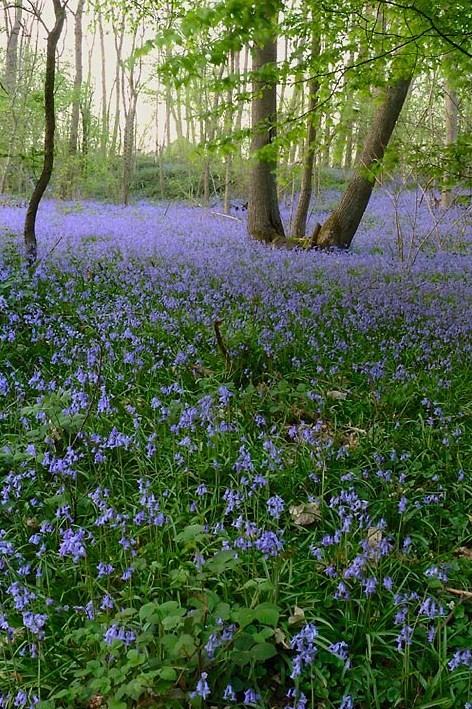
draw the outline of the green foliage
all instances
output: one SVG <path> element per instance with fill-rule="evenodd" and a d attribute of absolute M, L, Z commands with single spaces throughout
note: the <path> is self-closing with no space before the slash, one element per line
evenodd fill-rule
<path fill-rule="evenodd" d="M 259 707 L 286 705 L 289 687 L 332 709 L 351 693 L 360 708 L 397 706 L 402 709 L 463 706 L 470 690 L 470 671 L 447 667 L 453 653 L 471 646 L 469 607 L 447 588 L 465 589 L 470 580 L 470 478 L 458 474 L 470 456 L 470 367 L 449 342 L 431 338 L 427 355 L 406 326 L 402 309 L 381 328 L 369 323 L 373 306 L 363 291 L 368 273 L 346 262 L 351 292 L 343 291 L 335 281 L 300 279 L 273 292 L 292 303 L 296 297 L 306 304 L 292 314 L 287 332 L 268 326 L 260 296 L 223 297 L 221 333 L 231 361 L 213 344 L 208 290 L 223 292 L 228 283 L 216 275 L 197 292 L 169 261 L 156 279 L 159 260 L 80 260 L 64 269 L 48 263 L 31 279 L 12 249 L 5 253 L 0 292 L 2 325 L 9 316 L 15 324 L 15 341 L 0 340 L 0 353 L 8 374 L 8 388 L 3 380 L 0 467 L 3 477 L 0 511 L 2 554 L 8 561 L 7 573 L 29 592 L 32 612 L 48 614 L 44 637 L 38 640 L 6 591 L 3 610 L 13 631 L 12 640 L 1 642 L 0 691 L 16 695 L 18 676 L 25 691 L 41 695 L 40 709 L 84 707 L 97 700 L 119 709 L 145 704 L 174 708 L 199 704 L 190 695 L 205 672 L 216 706 L 230 683 L 242 707 L 243 692 L 253 686 L 261 696 Z M 424 306 L 453 284 L 439 277 L 430 290 L 388 271 L 381 285 L 372 280 L 369 288 L 389 293 L 408 286 L 411 302 Z M 313 624 L 318 629 L 312 646 L 313 659 L 292 679 L 297 637 Z M 264 554 L 256 545 L 262 530 L 276 534 L 283 530 L 283 549 Z M 85 556 L 77 540 L 76 557 L 60 552 L 66 532 L 84 531 Z M 361 579 L 341 573 L 355 563 L 363 549 L 371 554 Z M 286 503 L 278 517 L 271 515 L 269 499 L 277 495 Z M 131 363 L 125 352 L 132 341 L 138 348 L 140 365 Z M 41 571 L 25 572 L 12 547 Z M 350 664 L 332 647 L 341 641 L 348 643 Z M 412 628 L 411 644 L 401 645 L 400 627 Z M 338 598 L 335 589 L 344 578 L 350 596 Z M 350 320 L 364 302 L 361 329 Z M 190 360 L 176 357 L 186 346 L 194 346 Z M 447 569 L 448 582 L 425 571 Z M 226 514 L 231 489 L 238 508 Z M 375 576 L 376 591 L 366 592 L 365 581 Z M 432 603 L 444 610 L 430 618 Z M 261 270 L 258 285 L 270 276 Z M 447 361 L 447 382 L 440 362 Z M 99 564 L 112 566 L 101 574 Z"/>

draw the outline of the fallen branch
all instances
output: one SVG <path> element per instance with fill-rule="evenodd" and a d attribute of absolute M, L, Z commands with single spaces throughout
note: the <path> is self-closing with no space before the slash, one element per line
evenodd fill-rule
<path fill-rule="evenodd" d="M 222 319 L 218 319 L 213 322 L 217 343 L 219 348 L 225 358 L 226 366 L 229 367 L 231 366 L 231 357 L 229 352 L 225 344 L 220 330 L 220 326 L 223 321 Z"/>
<path fill-rule="evenodd" d="M 463 598 L 468 599 L 472 599 L 472 592 L 464 590 L 452 588 L 450 587 L 446 587 L 445 590 L 451 594 L 460 596 Z"/>
<path fill-rule="evenodd" d="M 242 219 L 238 217 L 220 212 L 212 211 L 211 214 L 223 217 L 240 222 L 242 222 Z"/>

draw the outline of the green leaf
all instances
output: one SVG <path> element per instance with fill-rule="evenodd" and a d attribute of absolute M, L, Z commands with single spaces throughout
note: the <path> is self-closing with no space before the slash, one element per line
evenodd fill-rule
<path fill-rule="evenodd" d="M 196 652 L 196 648 L 195 644 L 194 639 L 191 635 L 187 634 L 182 634 L 177 640 L 172 650 L 172 655 L 176 657 L 180 657 L 186 659 L 191 657 Z"/>
<path fill-rule="evenodd" d="M 162 625 L 165 631 L 177 628 L 182 622 L 182 615 L 186 612 L 181 609 L 184 613 L 178 614 L 165 616 L 162 620 Z"/>
<path fill-rule="evenodd" d="M 271 626 L 277 626 L 279 620 L 280 612 L 280 608 L 276 605 L 267 602 L 259 604 L 254 610 L 255 617 L 261 624 Z"/>
<path fill-rule="evenodd" d="M 144 656 L 134 649 L 132 649 L 127 652 L 128 665 L 131 667 L 137 666 L 143 663 L 144 661 Z"/>
<path fill-rule="evenodd" d="M 255 612 L 251 609 L 246 607 L 242 607 L 232 612 L 231 617 L 232 621 L 238 623 L 242 629 L 243 628 L 253 622 L 255 616 Z"/>
<path fill-rule="evenodd" d="M 176 670 L 172 667 L 162 667 L 158 672 L 159 677 L 163 680 L 171 682 L 174 682 L 177 678 L 177 674 Z"/>
<path fill-rule="evenodd" d="M 251 652 L 252 657 L 256 660 L 262 662 L 270 658 L 276 656 L 277 652 L 276 648 L 272 645 L 268 643 L 259 643 L 252 647 Z"/>
<path fill-rule="evenodd" d="M 241 563 L 241 559 L 235 557 L 234 551 L 228 550 L 220 551 L 213 557 L 207 560 L 205 566 L 205 570 L 208 570 L 218 575 L 229 569 L 233 568 Z"/>
<path fill-rule="evenodd" d="M 203 539 L 209 535 L 205 531 L 206 528 L 202 525 L 198 524 L 194 524 L 186 526 L 183 531 L 176 535 L 175 540 L 177 542 L 182 542 L 185 544 L 194 543 Z"/>
<path fill-rule="evenodd" d="M 155 623 L 160 620 L 160 615 L 158 611 L 159 605 L 153 602 L 149 602 L 143 606 L 139 609 L 139 617 L 142 622 Z"/>
<path fill-rule="evenodd" d="M 107 701 L 107 705 L 108 709 L 127 709 L 127 703 L 118 699 L 116 699 L 112 698 Z"/>
<path fill-rule="evenodd" d="M 250 664 L 251 660 L 251 651 L 245 650 L 243 651 L 236 651 L 231 654 L 231 659 L 234 664 L 240 667 Z"/>
<path fill-rule="evenodd" d="M 123 609 L 117 613 L 115 617 L 118 620 L 122 619 L 126 619 L 132 617 L 138 613 L 137 609 L 130 607 Z"/>

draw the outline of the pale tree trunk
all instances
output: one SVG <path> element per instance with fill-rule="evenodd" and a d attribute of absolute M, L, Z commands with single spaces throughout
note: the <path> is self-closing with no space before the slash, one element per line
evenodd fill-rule
<path fill-rule="evenodd" d="M 8 35 L 5 60 L 5 75 L 4 80 L 5 88 L 11 100 L 13 100 L 17 84 L 18 62 L 18 46 L 22 23 L 22 3 L 18 2 L 15 7 L 15 14 L 12 26 Z M 4 2 L 6 13 L 7 11 L 7 2 Z"/>
<path fill-rule="evenodd" d="M 202 87 L 202 96 L 205 95 L 205 114 L 206 112 L 204 129 L 205 139 L 204 150 L 203 191 L 204 204 L 207 205 L 210 203 L 210 196 L 211 190 L 210 186 L 211 176 L 211 154 L 206 143 L 211 143 L 215 140 L 218 117 L 218 112 L 221 99 L 221 95 L 219 91 L 214 91 L 213 101 L 209 112 L 209 101 L 206 88 Z M 221 65 L 218 71 L 214 70 L 213 80 L 220 81 L 223 75 L 225 65 Z"/>
<path fill-rule="evenodd" d="M 5 157 L 5 161 L 0 179 L 0 194 L 4 193 L 9 181 L 10 167 L 12 158 L 12 154 L 16 140 L 17 122 L 14 109 L 15 97 L 17 85 L 18 71 L 18 47 L 22 24 L 22 4 L 20 1 L 15 8 L 15 16 L 8 34 L 5 61 L 5 68 L 4 87 L 8 96 L 9 105 L 12 121 L 10 126 L 4 126 L 4 130 L 9 135 L 8 146 Z M 9 12 L 8 2 L 4 1 L 6 26 L 8 26 Z"/>
<path fill-rule="evenodd" d="M 348 249 L 356 232 L 368 203 L 375 183 L 378 169 L 381 164 L 391 136 L 406 99 L 412 79 L 412 76 L 400 78 L 387 88 L 383 100 L 375 114 L 362 151 L 354 167 L 354 174 L 339 204 L 321 228 L 318 224 L 313 234 L 312 243 L 319 248 L 338 247 Z"/>
<path fill-rule="evenodd" d="M 45 125 L 43 169 L 31 196 L 27 210 L 24 229 L 24 236 L 27 262 L 31 265 L 37 260 L 37 242 L 35 230 L 36 218 L 39 205 L 52 173 L 54 160 L 55 112 L 55 102 L 54 98 L 56 65 L 56 49 L 64 24 L 66 3 L 59 0 L 53 0 L 55 19 L 54 28 L 47 33 L 46 65 L 44 85 L 44 105 Z"/>
<path fill-rule="evenodd" d="M 445 137 L 445 144 L 447 148 L 456 141 L 458 136 L 458 99 L 457 94 L 453 86 L 450 78 L 447 78 L 445 84 L 444 94 L 445 106 L 445 126 L 446 130 Z M 444 176 L 440 204 L 441 208 L 446 209 L 451 208 L 453 201 L 453 195 L 448 183 L 449 177 L 446 173 Z"/>
<path fill-rule="evenodd" d="M 109 116 L 107 95 L 106 74 L 106 57 L 104 31 L 102 14 L 99 9 L 98 14 L 98 23 L 100 46 L 101 81 L 101 123 L 100 146 L 100 152 L 105 158 L 107 151 L 109 132 Z"/>
<path fill-rule="evenodd" d="M 316 150 L 317 124 L 318 117 L 316 111 L 318 100 L 318 96 L 320 85 L 319 80 L 315 77 L 309 83 L 309 99 L 306 144 L 306 148 L 303 160 L 303 168 L 301 186 L 299 199 L 293 225 L 293 235 L 297 238 L 301 238 L 305 235 L 308 212 L 312 193 L 313 176 L 315 155 Z M 317 36 L 313 38 L 312 51 L 312 58 L 319 56 L 320 50 L 320 38 Z"/>
<path fill-rule="evenodd" d="M 231 186 L 232 164 L 232 153 L 228 152 L 224 160 L 225 168 L 224 206 L 224 213 L 229 214 L 231 207 Z M 230 136 L 233 129 L 234 106 L 233 105 L 233 89 L 230 83 L 226 95 L 225 128 L 225 135 Z M 230 81 L 234 79 L 235 65 L 235 52 L 231 49 L 228 59 L 228 74 Z"/>
<path fill-rule="evenodd" d="M 244 57 L 242 71 L 241 70 L 241 60 L 240 51 L 237 51 L 235 55 L 235 74 L 240 80 L 238 83 L 243 93 L 247 92 L 248 84 L 249 47 L 246 45 L 244 49 Z M 237 134 L 241 134 L 245 101 L 239 99 L 235 122 L 235 130 Z M 240 143 L 238 143 L 239 148 L 238 151 L 238 158 L 241 158 L 241 150 Z"/>
<path fill-rule="evenodd" d="M 276 88 L 277 37 L 274 29 L 272 37 L 268 38 L 263 46 L 254 45 L 253 53 L 252 139 L 251 143 L 252 163 L 249 188 L 247 229 L 250 236 L 267 243 L 285 241 L 285 235 L 279 209 L 275 174 L 276 166 L 276 155 L 274 142 L 276 135 L 276 107 L 277 103 Z M 276 18 L 272 9 L 268 7 L 267 11 L 275 26 Z M 271 69 L 275 74 L 270 77 Z"/>
<path fill-rule="evenodd" d="M 81 105 L 81 96 L 83 76 L 83 62 L 82 55 L 83 37 L 82 22 L 85 0 L 78 0 L 74 23 L 75 57 L 75 71 L 73 91 L 73 97 L 70 129 L 68 151 L 70 155 L 76 155 L 78 148 L 78 134 Z"/>
<path fill-rule="evenodd" d="M 126 115 L 123 137 L 123 163 L 121 189 L 121 203 L 128 205 L 131 182 L 133 173 L 133 169 L 135 138 L 135 127 L 136 109 L 137 95 L 133 95 L 129 106 Z"/>
<path fill-rule="evenodd" d="M 83 75 L 83 38 L 82 23 L 85 0 L 78 0 L 74 21 L 74 38 L 75 72 L 74 79 L 71 118 L 67 151 L 68 155 L 67 166 L 62 181 L 60 193 L 62 198 L 65 199 L 72 193 L 73 182 L 77 173 L 77 165 L 75 159 L 78 151 L 79 137 L 79 125 L 81 108 Z"/>
<path fill-rule="evenodd" d="M 125 122 L 123 137 L 122 180 L 121 183 L 121 202 L 126 205 L 128 202 L 132 178 L 134 170 L 135 148 L 135 128 L 137 104 L 140 87 L 140 82 L 142 70 L 142 65 L 140 60 L 137 71 L 136 70 L 135 60 L 129 60 L 127 75 L 123 63 L 122 66 L 122 93 Z M 137 40 L 137 30 L 133 35 L 133 39 L 131 51 L 131 57 L 133 57 Z M 128 96 L 126 96 L 126 88 L 128 89 Z M 128 86 L 124 87 L 127 80 Z"/>
<path fill-rule="evenodd" d="M 121 81 L 122 59 L 122 52 L 125 30 L 124 18 L 122 20 L 120 29 L 115 32 L 114 38 L 116 57 L 114 88 L 115 92 L 115 111 L 110 150 L 110 156 L 115 157 L 117 153 L 118 143 L 121 112 Z"/>

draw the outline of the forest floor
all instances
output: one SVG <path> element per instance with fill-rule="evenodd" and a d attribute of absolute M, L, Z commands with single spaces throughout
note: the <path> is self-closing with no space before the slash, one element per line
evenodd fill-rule
<path fill-rule="evenodd" d="M 248 240 L 243 214 L 176 204 L 137 204 L 126 207 L 92 203 L 44 201 L 38 217 L 39 262 L 29 271 L 19 257 L 25 206 L 8 198 L 0 200 L 0 640 L 0 707 L 127 709 L 134 707 L 256 707 L 416 709 L 472 707 L 472 213 L 463 205 L 442 213 L 420 193 L 377 190 L 350 252 L 279 251 Z M 311 216 L 321 222 L 337 197 L 324 192 Z"/>

